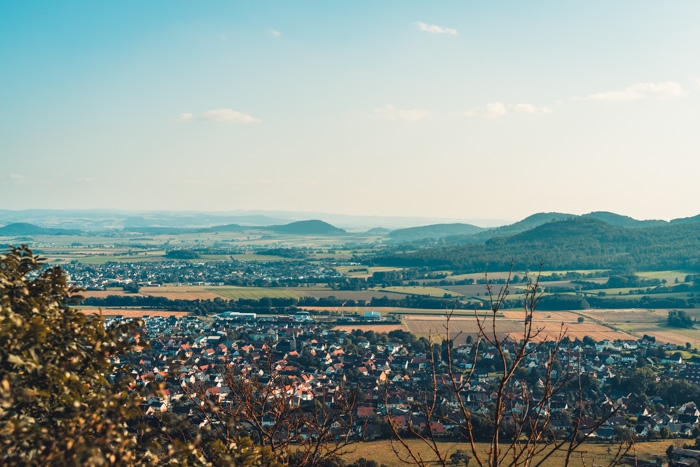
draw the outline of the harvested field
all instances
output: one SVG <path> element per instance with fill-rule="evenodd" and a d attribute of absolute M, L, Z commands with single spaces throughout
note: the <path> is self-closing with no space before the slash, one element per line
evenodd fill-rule
<path fill-rule="evenodd" d="M 349 463 L 353 462 L 361 458 L 370 459 L 390 467 L 395 467 L 406 465 L 399 460 L 393 450 L 391 441 L 385 440 L 365 442 L 353 445 L 354 451 L 343 455 L 342 459 Z M 572 457 L 571 467 L 582 467 L 594 465 L 607 465 L 611 459 L 610 451 L 615 454 L 617 447 L 606 443 L 584 443 L 579 450 L 580 454 Z M 635 442 L 633 453 L 640 460 L 654 460 L 658 457 L 665 457 L 665 451 L 669 444 L 668 440 L 657 442 Z M 421 453 L 428 464 L 439 465 L 432 453 L 421 440 L 408 439 L 407 443 L 413 451 Z M 466 442 L 444 441 L 437 441 L 441 451 L 447 453 L 447 460 L 451 453 L 459 449 L 467 452 L 471 455 L 471 446 Z M 542 467 L 559 467 L 564 465 L 564 452 L 557 452 L 543 462 Z M 485 453 L 488 451 L 488 445 L 484 443 L 477 443 L 478 449 Z M 404 448 L 395 442 L 394 446 L 404 455 Z"/>
<path fill-rule="evenodd" d="M 611 309 L 601 310 L 585 310 L 579 312 L 580 314 L 602 322 L 611 323 L 641 322 L 646 323 L 655 323 L 661 321 L 666 321 L 668 310 L 638 309 Z"/>
<path fill-rule="evenodd" d="M 578 321 L 579 315 L 572 312 L 535 312 L 534 319 L 538 323 L 544 320 L 553 320 L 559 323 L 563 322 L 566 323 L 575 323 Z M 510 311 L 506 310 L 501 312 L 505 318 L 516 320 L 521 320 L 524 315 L 524 311 Z"/>
<path fill-rule="evenodd" d="M 107 308 L 101 309 L 88 308 L 78 310 L 86 314 L 101 314 L 104 316 L 122 316 L 126 318 L 139 318 L 143 316 L 160 316 L 164 317 L 175 316 L 186 316 L 192 314 L 188 312 L 161 310 L 139 309 L 115 309 Z"/>
<path fill-rule="evenodd" d="M 620 331 L 612 329 L 596 323 L 580 323 L 569 321 L 564 321 L 567 335 L 572 339 L 588 336 L 596 340 L 634 339 L 634 337 Z M 420 335 L 437 334 L 444 333 L 445 319 L 432 316 L 406 316 L 405 321 L 410 332 Z M 458 344 L 464 343 L 469 335 L 473 338 L 477 337 L 479 329 L 476 319 L 467 317 L 455 317 L 450 321 L 450 336 Z M 556 338 L 560 333 L 563 319 L 547 318 L 540 315 L 535 317 L 535 327 L 543 329 L 534 341 L 550 340 Z M 518 339 L 522 336 L 524 323 L 518 320 L 504 318 L 496 319 L 496 330 L 501 335 L 510 334 L 512 338 Z M 491 321 L 487 320 L 486 325 L 487 329 L 491 329 Z"/>
<path fill-rule="evenodd" d="M 406 325 L 402 324 L 351 324 L 349 325 L 342 325 L 336 326 L 332 329 L 339 330 L 344 330 L 350 332 L 350 331 L 358 329 L 364 332 L 371 331 L 378 333 L 388 332 L 396 330 L 407 331 Z"/>
<path fill-rule="evenodd" d="M 693 329 L 671 328 L 666 327 L 661 324 L 649 323 L 625 323 L 618 326 L 635 334 L 640 338 L 645 334 L 655 337 L 658 342 L 671 343 L 669 344 L 684 345 L 687 341 L 694 347 L 700 346 L 700 329 Z"/>

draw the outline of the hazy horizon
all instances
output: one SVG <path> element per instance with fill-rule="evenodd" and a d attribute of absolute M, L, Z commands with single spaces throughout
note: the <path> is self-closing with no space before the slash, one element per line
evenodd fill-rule
<path fill-rule="evenodd" d="M 694 59 L 700 35 L 694 23 L 700 15 L 699 2 L 663 3 L 630 1 L 575 4 L 548 1 L 483 4 L 459 2 L 356 2 L 344 4 L 254 2 L 78 2 L 38 4 L 12 1 L 4 3 L 0 17 L 0 103 L 0 138 L 3 142 L 0 176 L 0 209 L 114 209 L 140 211 L 294 211 L 349 216 L 445 219 L 519 220 L 537 212 L 583 213 L 609 211 L 639 219 L 670 219 L 698 215 L 693 201 L 700 193 L 695 175 L 700 167 L 700 138 L 694 122 L 700 121 L 700 64 Z"/>

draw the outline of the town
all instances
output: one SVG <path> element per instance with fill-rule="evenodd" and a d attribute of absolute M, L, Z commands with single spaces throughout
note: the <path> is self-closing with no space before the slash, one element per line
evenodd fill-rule
<path fill-rule="evenodd" d="M 200 427 L 216 422 L 213 414 L 202 410 L 201 396 L 224 406 L 240 395 L 231 383 L 230 374 L 242 375 L 248 380 L 275 381 L 275 395 L 291 408 L 313 409 L 315 401 L 331 407 L 348 391 L 359 396 L 336 423 L 338 435 L 346 429 L 353 441 L 393 438 L 395 429 L 407 430 L 409 425 L 426 427 L 427 418 L 419 409 L 430 392 L 437 371 L 439 385 L 447 385 L 446 342 L 431 346 L 429 340 L 403 331 L 378 332 L 334 330 L 334 322 L 315 320 L 313 315 L 259 316 L 253 313 L 224 312 L 205 321 L 191 316 L 145 316 L 137 339 L 150 344 L 133 356 L 114 356 L 115 371 L 128 370 L 139 384 L 153 389 L 144 407 L 146 414 L 156 417 L 171 412 Z M 532 349 L 514 377 L 514 393 L 518 394 L 509 410 L 516 413 L 528 410 L 529 401 L 543 397 L 544 380 L 575 368 L 577 378 L 582 378 L 585 398 L 579 399 L 573 385 L 552 396 L 547 409 L 553 431 L 563 436 L 575 428 L 586 431 L 587 442 L 611 443 L 626 440 L 688 439 L 690 443 L 699 435 L 700 411 L 695 402 L 700 395 L 700 356 L 695 349 L 659 343 L 649 336 L 636 341 L 595 341 L 589 338 L 564 342 L 565 346 L 549 375 L 542 369 L 553 351 L 554 342 L 531 343 Z M 487 415 L 496 396 L 499 366 L 494 350 L 472 342 L 451 348 L 450 367 L 458 370 L 460 379 L 469 377 L 460 393 L 471 413 Z M 455 402 L 439 389 L 442 421 L 430 421 L 430 430 L 439 438 L 460 439 L 459 428 L 465 421 Z M 242 422 L 248 431 L 271 430 L 270 437 L 279 427 L 261 420 L 268 415 L 260 408 L 261 424 Z M 680 449 L 670 455 L 677 457 L 700 456 L 700 452 Z M 517 342 L 508 342 L 503 349 L 505 355 L 517 351 Z M 130 319 L 115 316 L 106 320 L 107 326 Z M 483 434 L 474 433 L 477 440 L 489 438 L 488 427 Z M 376 318 L 368 311 L 367 320 Z"/>

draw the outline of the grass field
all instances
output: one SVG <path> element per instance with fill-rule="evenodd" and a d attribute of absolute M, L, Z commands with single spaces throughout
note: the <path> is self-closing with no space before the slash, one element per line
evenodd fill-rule
<path fill-rule="evenodd" d="M 694 273 L 690 272 L 674 270 L 670 270 L 668 271 L 660 271 L 638 272 L 635 274 L 641 277 L 648 278 L 665 279 L 668 285 L 672 285 L 677 278 L 679 282 L 684 282 L 686 275 Z"/>
<path fill-rule="evenodd" d="M 312 287 L 308 288 L 302 287 L 297 287 L 292 289 L 303 295 L 312 296 L 318 298 L 334 297 L 343 300 L 370 301 L 374 298 L 381 298 L 385 297 L 392 299 L 400 299 L 405 298 L 403 294 L 387 292 L 379 290 L 360 290 L 356 291 L 352 290 L 336 290 L 326 287 Z"/>
<path fill-rule="evenodd" d="M 220 287 L 204 287 L 208 291 L 217 294 L 224 298 L 231 299 L 257 299 L 269 297 L 270 298 L 300 298 L 301 294 L 295 290 L 283 288 L 241 287 L 222 286 Z"/>
<path fill-rule="evenodd" d="M 379 290 L 383 292 L 389 292 L 407 295 L 414 295 L 427 296 L 439 298 L 443 298 L 447 294 L 457 298 L 462 295 L 456 291 L 435 287 L 413 286 L 393 286 L 380 289 Z"/>
<path fill-rule="evenodd" d="M 161 255 L 134 255 L 132 256 L 95 256 L 75 257 L 81 264 L 93 264 L 98 265 L 105 264 L 109 262 L 125 263 L 148 262 L 166 261 L 165 257 Z"/>
<path fill-rule="evenodd" d="M 338 266 L 334 268 L 340 273 L 346 275 L 350 277 L 369 277 L 375 272 L 380 272 L 397 270 L 401 270 L 403 268 L 387 267 L 374 267 L 366 266 L 355 265 L 351 266 Z"/>
<path fill-rule="evenodd" d="M 383 440 L 353 444 L 354 451 L 343 455 L 342 459 L 349 463 L 362 458 L 392 467 L 406 465 L 399 460 L 393 450 L 391 442 Z M 585 443 L 578 451 L 583 453 L 583 458 L 580 454 L 575 456 L 571 464 L 572 467 L 589 467 L 593 465 L 608 465 L 612 457 L 608 450 L 615 454 L 617 445 Z M 639 460 L 653 460 L 659 457 L 665 457 L 665 451 L 672 441 L 666 440 L 657 442 L 640 442 L 635 444 L 630 454 L 636 455 Z M 457 442 L 445 441 L 439 443 L 440 449 L 446 453 L 449 462 L 449 455 L 459 449 L 463 450 L 471 455 L 471 449 L 469 444 L 465 442 Z M 432 452 L 420 440 L 408 440 L 407 443 L 414 452 L 418 452 L 428 461 L 438 465 Z M 555 453 L 541 465 L 545 467 L 559 467 L 563 465 L 564 453 Z M 485 443 L 477 443 L 480 450 L 486 454 L 488 447 Z M 395 442 L 394 445 L 400 453 L 404 454 L 405 450 Z M 478 465 L 474 459 L 469 465 Z"/>

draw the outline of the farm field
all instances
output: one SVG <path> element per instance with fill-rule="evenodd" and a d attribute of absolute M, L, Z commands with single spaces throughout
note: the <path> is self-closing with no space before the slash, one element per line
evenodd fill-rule
<path fill-rule="evenodd" d="M 644 309 L 600 309 L 590 310 L 590 309 L 575 312 L 581 315 L 601 322 L 610 323 L 626 323 L 633 322 L 656 323 L 661 322 L 666 320 L 668 310 Z M 691 309 L 687 312 L 692 316 L 694 316 Z"/>
<path fill-rule="evenodd" d="M 188 312 L 163 310 L 139 309 L 127 309 L 105 308 L 101 309 L 93 308 L 78 308 L 79 311 L 86 314 L 101 314 L 104 316 L 122 316 L 126 318 L 139 318 L 145 316 L 160 316 L 164 317 L 175 316 L 187 316 L 192 314 Z"/>
<path fill-rule="evenodd" d="M 164 286 L 162 287 L 141 287 L 139 294 L 126 293 L 121 290 L 93 291 L 86 291 L 81 294 L 86 297 L 97 297 L 101 298 L 113 295 L 149 296 L 162 297 L 174 300 L 207 300 L 219 298 L 230 299 L 258 299 L 267 297 L 272 298 L 300 298 L 303 294 L 293 289 L 281 288 L 249 287 L 217 286 Z"/>
<path fill-rule="evenodd" d="M 403 268 L 389 267 L 380 267 L 372 266 L 356 265 L 351 266 L 336 266 L 335 269 L 340 273 L 346 275 L 350 277 L 369 277 L 375 272 L 381 272 L 397 270 L 401 270 Z"/>
<path fill-rule="evenodd" d="M 454 291 L 436 287 L 414 286 L 394 286 L 390 287 L 382 288 L 378 291 L 385 292 L 390 292 L 407 295 L 418 295 L 442 298 L 447 294 L 454 296 L 462 295 Z"/>
<path fill-rule="evenodd" d="M 559 323 L 577 323 L 579 316 L 578 314 L 572 312 L 558 311 L 554 312 L 535 312 L 535 322 L 539 323 L 545 320 L 553 320 Z M 511 311 L 505 310 L 500 313 L 506 318 L 514 320 L 521 320 L 525 311 Z"/>
<path fill-rule="evenodd" d="M 194 299 L 206 300 L 218 298 L 223 298 L 219 294 L 211 291 L 204 287 L 186 286 L 188 287 L 169 286 L 171 287 L 142 287 L 139 292 L 144 295 L 167 298 L 173 300 L 196 300 Z"/>
<path fill-rule="evenodd" d="M 222 286 L 218 287 L 204 287 L 208 291 L 217 294 L 222 297 L 228 299 L 257 299 L 269 297 L 270 298 L 293 298 L 297 299 L 301 297 L 300 293 L 294 290 L 285 288 L 244 287 Z"/>
<path fill-rule="evenodd" d="M 665 279 L 669 285 L 673 284 L 677 280 L 680 282 L 684 282 L 686 275 L 693 274 L 692 272 L 673 270 L 667 271 L 658 271 L 638 272 L 635 274 L 641 277 L 648 278 Z"/>
<path fill-rule="evenodd" d="M 378 333 L 388 332 L 396 330 L 407 331 L 406 325 L 402 324 L 350 324 L 346 325 L 339 325 L 334 327 L 333 329 L 344 331 L 360 330 L 364 332 L 371 331 Z"/>
<path fill-rule="evenodd" d="M 615 326 L 621 329 L 625 329 L 639 337 L 641 337 L 645 334 L 656 337 L 657 341 L 662 342 L 684 346 L 686 342 L 690 343 L 692 347 L 699 347 L 700 341 L 700 329 L 669 328 L 657 323 L 625 323 Z"/>
<path fill-rule="evenodd" d="M 398 314 L 408 316 L 427 316 L 428 319 L 435 319 L 435 317 L 444 317 L 447 310 L 443 309 L 399 308 L 401 307 L 344 307 L 345 314 L 352 313 L 362 314 L 368 311 L 377 311 L 383 316 L 390 314 Z M 341 311 L 341 307 L 337 306 L 328 307 L 322 306 L 302 306 L 303 310 L 328 311 Z M 454 311 L 454 316 L 470 317 L 474 317 L 474 310 L 466 309 L 463 309 Z M 480 317 L 484 312 L 480 311 Z"/>
<path fill-rule="evenodd" d="M 342 459 L 349 463 L 362 458 L 375 461 L 379 464 L 384 464 L 390 467 L 398 467 L 404 465 L 396 456 L 392 448 L 391 442 L 387 440 L 360 443 L 353 445 L 355 451 L 343 455 Z M 616 453 L 617 445 L 587 443 L 582 445 L 579 451 L 584 453 L 583 457 L 579 455 L 573 456 L 571 467 L 588 467 L 592 465 L 608 465 L 611 459 L 608 449 Z M 639 442 L 634 445 L 634 450 L 629 454 L 636 455 L 639 460 L 653 460 L 659 457 L 665 457 L 665 451 L 672 441 L 667 440 L 656 442 Z M 465 451 L 471 455 L 471 448 L 467 442 L 442 441 L 438 443 L 442 450 L 449 455 L 459 449 Z M 414 452 L 420 452 L 426 460 L 431 461 L 435 459 L 425 444 L 419 440 L 408 440 L 407 443 Z M 560 467 L 563 463 L 564 453 L 555 453 L 543 463 L 541 467 Z M 484 443 L 477 443 L 482 452 L 488 452 L 488 445 Z M 394 446 L 402 453 L 404 448 L 395 442 Z M 477 463 L 473 459 L 470 465 Z"/>
<path fill-rule="evenodd" d="M 369 301 L 373 298 L 381 298 L 385 297 L 392 299 L 400 299 L 405 298 L 403 294 L 394 293 L 377 290 L 360 290 L 356 291 L 352 290 L 335 290 L 325 287 L 315 287 L 311 288 L 297 287 L 292 289 L 302 295 L 312 296 L 318 298 L 334 297 L 343 300 L 354 300 L 358 301 L 362 300 Z"/>
<path fill-rule="evenodd" d="M 566 333 L 571 339 L 583 339 L 583 337 L 588 336 L 596 340 L 634 339 L 632 335 L 595 323 L 581 323 L 575 322 L 565 315 L 558 317 L 551 313 L 542 312 L 537 314 L 534 319 L 535 327 L 543 329 L 534 341 L 541 341 L 545 339 L 551 340 L 557 337 L 561 331 L 563 322 Z M 408 330 L 420 336 L 444 334 L 445 319 L 432 316 L 410 316 L 406 315 L 405 320 Z M 450 338 L 455 339 L 455 344 L 462 344 L 466 342 L 467 336 L 477 337 L 479 329 L 476 319 L 471 317 L 454 316 L 450 323 Z M 501 317 L 496 320 L 496 331 L 501 335 L 509 334 L 514 338 L 519 339 L 523 331 L 523 322 L 518 320 Z M 517 312 L 503 312 L 510 313 L 509 317 L 517 317 Z M 487 330 L 491 325 L 491 320 L 487 320 Z M 548 319 L 546 315 L 552 315 Z M 520 312 L 521 318 L 524 313 Z"/>

